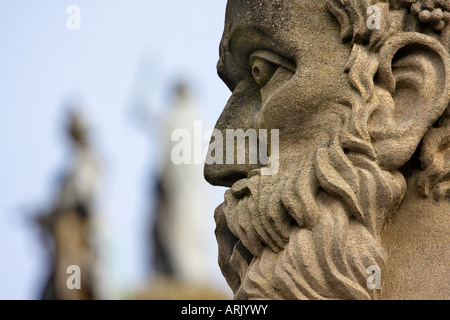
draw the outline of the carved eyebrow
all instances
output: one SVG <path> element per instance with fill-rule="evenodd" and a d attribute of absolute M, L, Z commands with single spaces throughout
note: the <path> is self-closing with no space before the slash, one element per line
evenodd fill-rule
<path fill-rule="evenodd" d="M 255 57 L 260 58 L 269 62 L 283 67 L 291 72 L 295 73 L 296 69 L 296 64 L 289 59 L 285 58 L 282 53 L 275 53 L 283 48 L 279 44 L 275 42 L 268 32 L 266 32 L 260 28 L 248 28 L 238 27 L 231 31 L 227 36 L 223 37 L 220 46 L 220 57 L 217 66 L 217 71 L 218 75 L 231 91 L 233 91 L 243 76 L 243 72 L 251 70 L 249 59 Z"/>
<path fill-rule="evenodd" d="M 232 30 L 228 43 L 228 47 L 230 54 L 236 65 L 240 67 L 240 69 L 250 69 L 250 59 L 254 54 L 258 53 L 258 57 L 271 63 L 279 65 L 293 72 L 296 70 L 296 65 L 290 58 L 289 50 L 286 48 L 284 44 L 279 42 L 271 35 L 270 30 L 265 30 L 260 26 L 256 27 L 242 27 Z"/>
<path fill-rule="evenodd" d="M 266 60 L 267 61 L 273 64 L 278 65 L 294 73 L 296 72 L 296 68 L 295 64 L 286 59 L 283 58 L 277 54 L 270 51 L 262 50 L 260 50 L 255 52 L 251 55 L 249 59 L 250 65 L 253 65 L 254 61 L 258 59 Z"/>

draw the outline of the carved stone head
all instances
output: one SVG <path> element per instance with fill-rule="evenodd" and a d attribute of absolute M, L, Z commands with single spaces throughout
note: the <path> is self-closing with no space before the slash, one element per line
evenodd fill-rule
<path fill-rule="evenodd" d="M 237 299 L 360 299 L 383 298 L 449 298 L 450 232 L 450 2 L 446 0 L 248 0 L 228 0 L 225 28 L 220 47 L 219 75 L 233 93 L 215 127 L 222 132 L 231 129 L 277 130 L 278 140 L 270 140 L 265 151 L 270 159 L 278 158 L 278 171 L 272 175 L 260 174 L 266 165 L 258 161 L 242 163 L 209 162 L 205 167 L 205 177 L 211 184 L 230 187 L 215 214 L 220 266 Z M 248 156 L 252 146 L 238 144 L 231 152 Z"/>

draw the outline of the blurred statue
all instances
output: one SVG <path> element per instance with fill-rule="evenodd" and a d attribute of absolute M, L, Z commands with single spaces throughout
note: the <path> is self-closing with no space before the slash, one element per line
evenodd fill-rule
<path fill-rule="evenodd" d="M 154 272 L 153 283 L 149 290 L 139 298 L 150 299 L 218 299 L 227 298 L 224 294 L 218 293 L 207 284 L 208 261 L 207 248 L 204 240 L 206 236 L 205 232 L 208 215 L 205 205 L 207 198 L 201 164 L 174 164 L 171 158 L 170 144 L 172 133 L 179 128 L 187 131 L 194 137 L 194 123 L 200 119 L 197 106 L 192 96 L 189 86 L 183 82 L 179 82 L 173 87 L 170 111 L 162 119 L 154 114 L 150 116 L 145 112 L 149 110 L 138 110 L 141 123 L 144 121 L 146 125 L 153 134 L 158 130 L 162 143 L 161 167 L 153 178 L 153 185 L 156 195 L 156 209 L 153 216 L 151 230 L 153 249 L 153 266 Z M 192 138 L 190 142 L 193 149 L 195 143 Z"/>
<path fill-rule="evenodd" d="M 208 217 L 204 203 L 206 196 L 204 188 L 205 184 L 202 175 L 202 165 L 188 164 L 175 165 L 170 158 L 170 150 L 166 150 L 164 162 L 164 167 L 157 180 L 157 188 L 159 196 L 154 226 L 154 255 L 155 271 L 162 275 L 174 277 L 186 282 L 199 283 L 204 279 L 205 271 L 204 261 L 208 261 L 203 241 L 205 226 Z M 194 122 L 198 120 L 197 109 L 186 84 L 180 83 L 175 87 L 172 107 L 165 128 L 165 141 L 170 141 L 172 132 L 180 128 L 188 130 L 193 136 L 194 128 Z"/>
<path fill-rule="evenodd" d="M 97 162 L 90 148 L 85 124 L 79 112 L 71 112 L 69 118 L 67 133 L 73 148 L 72 164 L 62 178 L 59 191 L 52 209 L 39 217 L 38 221 L 42 229 L 52 261 L 52 271 L 42 297 L 44 299 L 68 299 L 72 300 L 91 299 L 95 298 L 94 271 L 94 265 L 95 261 L 92 238 L 91 219 L 94 212 L 94 199 L 99 176 L 99 170 Z M 79 289 L 73 287 L 69 284 L 71 275 L 79 271 L 80 280 Z M 76 270 L 70 266 L 75 266 Z"/>

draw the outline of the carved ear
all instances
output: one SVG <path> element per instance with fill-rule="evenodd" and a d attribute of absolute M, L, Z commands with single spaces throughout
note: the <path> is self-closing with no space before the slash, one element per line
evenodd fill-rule
<path fill-rule="evenodd" d="M 402 166 L 410 159 L 427 130 L 435 123 L 444 112 L 448 104 L 450 96 L 450 60 L 449 53 L 439 42 L 428 36 L 418 33 L 403 33 L 392 38 L 381 48 L 379 58 L 380 65 L 375 80 L 379 107 L 372 116 L 369 122 L 369 131 L 380 165 L 387 169 L 394 170 Z"/>

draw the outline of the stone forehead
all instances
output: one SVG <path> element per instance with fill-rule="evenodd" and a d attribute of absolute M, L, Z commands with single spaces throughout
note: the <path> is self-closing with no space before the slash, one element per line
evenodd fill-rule
<path fill-rule="evenodd" d="M 326 37 L 331 34 L 335 34 L 339 27 L 335 20 L 327 9 L 327 0 L 228 0 L 225 25 L 223 36 L 221 43 L 221 55 L 226 55 L 230 48 L 230 44 L 234 39 L 237 34 L 243 34 L 244 44 L 246 36 L 250 42 L 259 36 L 255 33 L 264 34 L 266 38 L 265 44 L 272 43 L 273 46 L 279 46 L 283 47 L 284 52 L 293 52 L 319 38 Z"/>
<path fill-rule="evenodd" d="M 292 28 L 300 25 L 304 27 L 309 25 L 311 29 L 323 25 L 323 20 L 327 18 L 329 19 L 329 15 L 326 9 L 327 0 L 229 0 L 227 6 L 227 14 L 225 31 L 230 30 L 237 24 L 244 25 L 262 25 L 267 28 L 278 29 Z"/>

